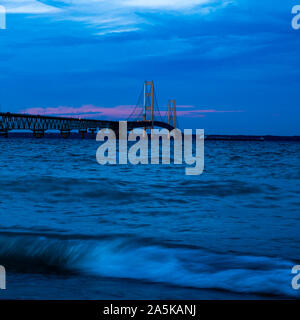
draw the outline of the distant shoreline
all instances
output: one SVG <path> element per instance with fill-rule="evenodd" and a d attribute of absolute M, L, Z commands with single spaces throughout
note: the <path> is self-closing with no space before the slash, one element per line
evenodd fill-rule
<path fill-rule="evenodd" d="M 256 136 L 252 135 L 206 135 L 206 140 L 215 140 L 226 141 L 299 141 L 300 143 L 300 136 L 283 136 L 263 135 Z"/>
<path fill-rule="evenodd" d="M 267 141 L 291 141 L 300 142 L 300 136 L 286 136 L 264 135 L 206 135 L 205 138 L 206 141 L 262 141 L 260 142 Z M 36 139 L 31 132 L 12 132 L 14 131 L 8 133 L 8 138 L 29 138 Z M 46 135 L 42 139 L 63 139 L 59 132 L 49 132 L 44 134 Z M 81 139 L 81 135 L 75 132 L 71 132 L 71 135 L 65 140 L 72 139 Z M 95 139 L 95 134 L 88 133 L 85 137 L 85 139 Z M 6 138 L 0 135 L 0 140 L 5 140 Z"/>

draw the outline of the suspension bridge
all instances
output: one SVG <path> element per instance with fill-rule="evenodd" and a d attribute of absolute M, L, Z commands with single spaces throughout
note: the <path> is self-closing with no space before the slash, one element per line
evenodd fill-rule
<path fill-rule="evenodd" d="M 119 121 L 113 120 L 81 119 L 83 118 L 51 116 L 13 113 L 6 113 L 0 112 L 0 136 L 8 137 L 9 131 L 16 130 L 28 130 L 32 131 L 35 137 L 40 138 L 44 136 L 47 130 L 59 130 L 63 138 L 68 138 L 73 130 L 77 131 L 83 139 L 88 132 L 94 134 L 99 130 L 106 128 L 112 129 L 118 137 Z M 132 112 L 127 119 L 127 127 L 129 131 L 136 128 L 151 129 L 156 127 L 166 129 L 170 131 L 177 127 L 176 110 L 175 100 L 169 100 L 168 109 L 167 113 L 163 115 L 159 109 L 158 105 L 156 92 L 153 81 L 145 81 L 137 103 Z"/>

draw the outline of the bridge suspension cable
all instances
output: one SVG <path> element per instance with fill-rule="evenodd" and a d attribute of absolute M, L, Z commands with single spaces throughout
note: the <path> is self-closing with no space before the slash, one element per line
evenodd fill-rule
<path fill-rule="evenodd" d="M 64 138 L 66 138 L 70 136 L 71 131 L 76 130 L 81 134 L 82 138 L 89 132 L 94 133 L 103 128 L 109 128 L 118 132 L 119 125 L 119 121 L 113 120 L 85 119 L 84 118 L 53 116 L 26 114 L 8 113 L 0 112 L 0 136 L 8 137 L 8 132 L 12 130 L 31 130 L 36 137 L 43 137 L 47 130 L 59 130 Z M 153 81 L 145 81 L 137 102 L 135 107 L 127 119 L 128 125 L 128 130 L 132 130 L 136 128 L 144 128 L 144 132 L 148 129 L 152 129 L 155 127 L 159 127 L 164 128 L 170 131 L 176 127 L 176 108 L 174 108 L 172 115 L 173 122 L 170 119 L 170 109 L 167 115 L 169 117 L 169 121 L 164 120 L 162 115 L 159 109 L 157 96 Z"/>
<path fill-rule="evenodd" d="M 157 93 L 155 86 L 153 81 L 144 81 L 143 87 L 141 91 L 136 105 L 134 109 L 127 119 L 131 121 L 149 121 L 153 122 L 156 120 L 163 122 L 167 122 L 168 115 L 168 111 L 163 115 L 159 107 Z"/>
<path fill-rule="evenodd" d="M 141 90 L 139 95 L 138 100 L 135 107 L 131 113 L 126 120 L 129 121 L 129 120 L 133 121 L 137 121 L 142 119 L 142 112 L 143 112 L 142 108 L 143 104 L 142 104 L 144 93 L 144 84 Z"/>

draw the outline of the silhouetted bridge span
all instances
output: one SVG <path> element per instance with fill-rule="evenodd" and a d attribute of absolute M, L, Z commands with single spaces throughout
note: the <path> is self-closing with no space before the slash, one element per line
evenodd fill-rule
<path fill-rule="evenodd" d="M 0 114 L 0 134 L 7 137 L 10 130 L 32 130 L 34 137 L 43 137 L 47 130 L 59 130 L 64 138 L 68 137 L 73 130 L 77 130 L 83 138 L 88 132 L 94 133 L 101 129 L 107 128 L 113 130 L 118 136 L 119 126 L 119 121 L 111 120 L 106 120 L 86 119 L 70 117 L 49 116 L 41 115 L 10 113 L 1 113 Z M 142 93 L 136 106 L 127 120 L 127 127 L 129 131 L 137 128 L 152 129 L 155 127 L 166 129 L 170 131 L 174 129 L 176 125 L 176 109 L 174 100 L 169 100 L 168 116 L 168 120 L 164 121 L 158 108 L 155 94 L 153 81 L 145 81 L 143 88 Z"/>
<path fill-rule="evenodd" d="M 7 136 L 9 131 L 14 130 L 31 130 L 36 137 L 42 137 L 47 130 L 59 130 L 64 137 L 69 136 L 72 130 L 77 130 L 83 137 L 88 132 L 94 133 L 101 129 L 106 128 L 112 129 L 117 133 L 119 129 L 119 121 L 118 121 L 83 119 L 64 117 L 47 116 L 10 113 L 0 113 L 0 133 L 5 136 Z M 132 130 L 136 128 L 149 128 L 158 127 L 170 130 L 175 129 L 167 123 L 159 121 L 151 121 L 147 120 L 145 121 L 128 121 L 127 126 L 128 130 Z"/>

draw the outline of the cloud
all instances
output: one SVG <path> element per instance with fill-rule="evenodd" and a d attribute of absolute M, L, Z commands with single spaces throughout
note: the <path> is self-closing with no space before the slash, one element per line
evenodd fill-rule
<path fill-rule="evenodd" d="M 44 14 L 47 13 L 53 19 L 61 21 L 72 21 L 84 24 L 96 28 L 95 35 L 103 35 L 126 32 L 133 32 L 141 29 L 143 25 L 151 24 L 145 13 L 153 13 L 155 10 L 161 14 L 165 12 L 172 12 L 176 14 L 180 13 L 184 14 L 193 13 L 195 9 L 199 15 L 204 15 L 217 8 L 225 6 L 232 1 L 224 0 L 187 0 L 183 1 L 179 0 L 54 0 L 3 0 L 8 13 Z"/>
<path fill-rule="evenodd" d="M 12 14 L 35 14 L 56 13 L 60 12 L 60 9 L 54 6 L 49 5 L 36 0 L 2 0 L 1 3 L 6 9 L 6 12 Z"/>
<path fill-rule="evenodd" d="M 185 1 L 179 0 L 123 0 L 123 5 L 127 6 L 145 8 L 160 9 L 164 8 L 170 10 L 192 8 L 199 5 L 207 4 L 213 2 L 212 0 L 183 0 Z"/>
<path fill-rule="evenodd" d="M 134 119 L 141 114 L 142 110 L 141 108 L 135 109 L 136 106 L 132 105 L 121 105 L 113 107 L 99 107 L 92 105 L 84 105 L 78 108 L 65 106 L 42 108 L 28 108 L 21 111 L 21 113 L 42 115 L 70 117 L 91 118 L 97 119 L 102 118 L 122 119 L 126 119 L 131 116 L 133 111 L 135 110 L 133 117 Z M 192 118 L 205 117 L 205 114 L 210 113 L 234 113 L 245 112 L 241 110 L 226 110 L 204 109 L 198 109 L 194 106 L 184 105 L 179 105 L 176 109 L 193 109 L 191 110 L 177 110 L 176 114 L 180 117 L 188 117 Z M 162 113 L 164 116 L 166 112 L 163 111 Z"/>
<path fill-rule="evenodd" d="M 222 113 L 238 113 L 245 112 L 242 110 L 226 110 L 206 109 L 201 109 L 194 107 L 196 106 L 188 105 L 179 105 L 178 104 L 177 109 L 185 109 L 183 110 L 177 110 L 176 115 L 182 117 L 187 117 L 194 118 L 201 117 L 205 117 L 205 114 Z M 192 109 L 190 110 L 185 110 L 187 109 Z"/>
<path fill-rule="evenodd" d="M 21 111 L 21 113 L 41 115 L 49 115 L 70 116 L 86 118 L 104 118 L 108 117 L 115 118 L 126 118 L 131 115 L 132 111 L 134 110 L 135 106 L 131 105 L 122 105 L 109 108 L 93 106 L 94 105 L 84 105 L 78 108 L 65 106 L 42 108 L 28 108 Z"/>

